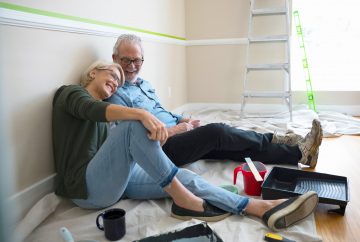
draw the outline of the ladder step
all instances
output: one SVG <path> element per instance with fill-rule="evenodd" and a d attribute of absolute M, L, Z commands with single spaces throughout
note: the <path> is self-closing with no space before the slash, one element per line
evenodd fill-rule
<path fill-rule="evenodd" d="M 276 42 L 284 42 L 288 41 L 288 35 L 276 35 L 274 36 L 270 36 L 254 37 L 250 37 L 249 39 L 249 43 L 259 43 Z"/>
<path fill-rule="evenodd" d="M 279 15 L 286 15 L 286 9 L 270 8 L 266 8 L 268 9 L 255 9 L 252 11 L 252 15 L 255 16 L 262 16 Z"/>
<path fill-rule="evenodd" d="M 260 64 L 248 65 L 247 67 L 247 71 L 265 70 L 284 70 L 288 71 L 289 67 L 289 64 L 287 63 L 279 63 L 277 64 Z"/>
<path fill-rule="evenodd" d="M 292 95 L 291 94 L 290 92 L 278 92 L 262 91 L 264 92 L 258 91 L 244 91 L 243 94 L 244 97 L 247 98 L 255 97 L 258 98 L 288 98 Z"/>

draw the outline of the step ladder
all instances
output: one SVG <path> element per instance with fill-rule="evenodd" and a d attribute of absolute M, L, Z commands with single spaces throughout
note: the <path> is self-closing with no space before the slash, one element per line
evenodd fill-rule
<path fill-rule="evenodd" d="M 308 104 L 309 108 L 316 112 L 317 112 L 315 102 L 314 93 L 313 93 L 311 80 L 309 68 L 306 51 L 305 48 L 304 38 L 301 24 L 300 19 L 299 12 L 294 10 L 293 14 L 294 18 L 294 25 L 295 25 L 298 38 L 299 46 L 301 50 L 302 56 L 302 64 L 304 72 L 307 92 Z"/>
<path fill-rule="evenodd" d="M 290 26 L 291 20 L 289 0 L 283 0 L 280 6 L 272 7 L 257 7 L 257 4 L 263 1 L 270 2 L 267 0 L 250 0 L 250 5 L 248 29 L 248 43 L 246 49 L 246 68 L 243 83 L 243 89 L 241 111 L 241 117 L 245 118 L 245 106 L 250 98 L 269 98 L 282 100 L 287 106 L 289 110 L 290 121 L 292 121 L 292 99 L 291 88 L 290 65 L 290 35 L 291 31 Z M 284 48 L 284 58 L 281 62 L 254 64 L 250 62 L 251 57 L 253 53 L 251 49 L 254 45 L 262 45 L 266 48 L 271 48 L 271 44 L 275 43 L 281 43 Z M 281 72 L 282 80 L 278 81 L 279 88 L 275 90 L 262 90 L 250 89 L 249 85 L 252 81 L 250 77 L 249 79 L 250 73 L 271 72 Z M 260 35 L 254 36 L 254 21 L 267 17 L 270 21 L 273 16 L 278 16 L 285 21 L 284 25 L 284 29 L 280 35 Z"/>

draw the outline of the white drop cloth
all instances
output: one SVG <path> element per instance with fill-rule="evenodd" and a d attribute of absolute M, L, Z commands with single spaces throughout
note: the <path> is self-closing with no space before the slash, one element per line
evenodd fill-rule
<path fill-rule="evenodd" d="M 95 223 L 96 216 L 103 210 L 96 211 L 81 209 L 73 205 L 67 200 L 58 198 L 54 194 L 50 194 L 43 198 L 42 204 L 47 203 L 43 200 L 58 200 L 59 204 L 56 208 L 57 203 L 51 202 L 46 204 L 57 209 L 39 226 L 24 240 L 28 242 L 61 242 L 63 241 L 58 232 L 59 228 L 66 226 L 71 232 L 75 240 L 95 239 L 99 241 L 107 241 L 104 236 L 103 231 L 98 230 Z M 123 200 L 112 206 L 122 208 L 127 211 L 126 218 L 126 228 L 127 232 L 125 236 L 121 241 L 130 241 L 188 226 L 200 222 L 197 220 L 186 221 L 186 222 L 170 217 L 171 199 L 162 199 L 160 200 L 141 201 L 135 200 Z M 246 242 L 261 241 L 264 235 L 269 231 L 259 218 L 251 217 L 246 217 L 234 215 L 221 221 L 209 223 L 209 226 L 226 242 L 235 242 L 242 241 Z M 189 169 L 200 174 L 207 180 L 217 185 L 232 184 L 233 176 L 233 169 L 240 164 L 232 161 L 205 161 L 201 160 L 189 166 Z M 321 238 L 317 235 L 314 217 L 313 215 L 297 224 L 279 233 L 293 240 L 306 242 L 317 241 L 321 241 Z M 42 218 L 44 213 L 49 214 L 52 209 L 37 206 L 36 211 L 32 211 L 32 218 L 28 217 L 26 221 L 22 221 L 24 228 L 31 227 L 30 221 L 35 221 Z M 238 174 L 237 186 L 241 193 L 243 187 L 241 174 Z M 23 233 L 19 229 L 17 233 Z M 272 166 L 267 166 L 269 170 Z"/>
<path fill-rule="evenodd" d="M 289 120 L 289 112 L 275 113 L 258 113 L 246 114 L 250 117 L 240 119 L 240 110 L 236 107 L 232 108 L 227 105 L 214 107 L 208 106 L 210 107 L 189 107 L 182 115 L 196 119 L 200 119 L 202 124 L 220 122 L 225 123 L 231 126 L 247 130 L 254 130 L 261 133 L 268 132 L 272 132 L 276 131 L 280 133 L 293 132 L 300 134 L 304 136 L 310 130 L 312 120 L 315 118 L 320 120 L 324 133 L 324 137 L 330 137 L 339 136 L 344 134 L 351 135 L 360 135 L 360 119 L 356 118 L 336 112 L 326 111 L 321 111 L 317 113 L 302 106 L 295 107 L 293 111 L 293 119 L 291 123 Z"/>
<path fill-rule="evenodd" d="M 293 111 L 293 122 L 289 122 L 288 113 L 268 114 L 266 118 L 262 115 L 252 114 L 253 118 L 240 119 L 240 113 L 238 109 L 203 107 L 199 109 L 189 109 L 183 114 L 201 120 L 203 125 L 212 122 L 222 122 L 239 128 L 255 130 L 259 132 L 274 132 L 285 133 L 291 131 L 303 135 L 309 131 L 312 119 L 319 118 L 323 127 L 325 136 L 337 136 L 343 134 L 360 134 L 360 120 L 334 112 L 322 112 L 318 113 L 302 108 Z M 67 200 L 56 197 L 53 193 L 46 196 L 33 207 L 28 214 L 19 224 L 16 231 L 17 237 L 21 239 L 27 236 L 25 241 L 32 242 L 50 241 L 54 242 L 63 241 L 58 232 L 59 228 L 65 226 L 72 232 L 75 240 L 94 239 L 101 241 L 106 241 L 102 231 L 98 230 L 95 224 L 96 217 L 101 211 L 84 210 L 76 207 Z M 142 201 L 132 200 L 123 200 L 112 206 L 126 209 L 126 225 L 127 233 L 121 241 L 129 241 L 185 227 L 200 222 L 195 220 L 184 222 L 170 217 L 171 199 L 163 199 L 159 200 Z M 263 224 L 260 219 L 233 215 L 220 222 L 209 223 L 210 227 L 226 242 L 233 242 L 242 241 L 247 242 L 262 241 L 264 234 L 270 231 Z M 232 184 L 233 169 L 240 164 L 232 161 L 205 161 L 201 160 L 187 167 L 201 175 L 207 180 L 215 185 Z M 317 235 L 314 217 L 313 215 L 296 225 L 279 233 L 297 241 L 321 241 L 321 238 Z M 242 178 L 239 174 L 237 187 L 242 193 Z M 37 227 L 29 236 L 29 234 L 37 225 Z"/>

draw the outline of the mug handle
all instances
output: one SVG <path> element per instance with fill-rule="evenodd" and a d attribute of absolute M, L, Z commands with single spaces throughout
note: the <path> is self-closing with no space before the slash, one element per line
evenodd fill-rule
<path fill-rule="evenodd" d="M 238 172 L 242 171 L 242 165 L 237 167 L 234 169 L 234 174 L 233 181 L 234 185 L 236 185 L 237 177 Z"/>
<path fill-rule="evenodd" d="M 104 214 L 105 213 L 101 213 L 97 216 L 96 220 L 96 224 L 98 228 L 98 229 L 103 230 L 104 230 L 103 224 L 102 226 L 99 222 L 99 218 L 103 216 Z"/>

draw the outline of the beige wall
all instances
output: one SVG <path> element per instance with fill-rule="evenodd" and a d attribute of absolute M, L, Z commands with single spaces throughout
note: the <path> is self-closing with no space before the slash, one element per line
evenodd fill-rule
<path fill-rule="evenodd" d="M 249 1 L 247 0 L 185 0 L 186 16 L 185 18 L 186 22 L 186 35 L 187 39 L 210 39 L 233 38 L 245 37 L 247 34 L 247 21 L 249 6 Z"/>
<path fill-rule="evenodd" d="M 236 45 L 219 45 L 191 46 L 187 48 L 187 58 L 188 102 L 212 102 L 239 103 L 242 99 L 243 83 L 246 59 L 246 44 L 240 44 Z M 186 32 L 188 40 L 205 39 L 224 39 L 247 38 L 248 34 L 248 21 L 250 5 L 248 0 L 228 0 L 224 1 L 212 0 L 188 0 L 186 3 Z M 272 44 L 271 48 L 267 48 L 262 44 L 251 47 L 251 55 L 249 55 L 250 64 L 273 63 L 280 61 L 285 61 L 284 48 L 284 44 Z M 277 16 L 264 19 L 254 18 L 253 29 L 253 36 L 263 35 L 280 34 L 285 33 L 284 17 L 280 18 Z M 265 82 L 259 82 L 251 81 L 248 89 L 270 88 L 274 91 L 283 89 L 283 83 L 278 77 L 283 73 L 275 72 L 261 76 Z M 272 1 L 276 6 L 280 6 L 283 2 L 276 0 Z M 205 92 L 201 91 L 205 86 L 209 91 Z M 258 78 L 256 76 L 251 76 L 252 81 Z M 257 102 L 262 102 L 265 100 L 257 100 Z"/>
<path fill-rule="evenodd" d="M 243 82 L 246 58 L 246 44 L 239 44 L 237 45 L 215 45 L 191 46 L 187 48 L 187 60 L 188 102 L 209 102 L 238 103 L 242 100 L 241 96 L 243 89 Z M 199 40 L 203 39 L 208 40 L 242 38 L 247 38 L 248 24 L 249 0 L 186 0 L 186 18 L 186 36 L 188 40 Z M 341 92 L 317 91 L 315 95 L 317 105 L 345 105 L 354 106 L 360 104 L 360 91 L 348 92 Z M 273 62 L 279 61 L 284 59 L 284 49 L 278 44 L 273 44 L 270 49 L 266 50 L 264 46 L 258 45 L 252 48 L 252 54 L 250 57 L 250 63 Z M 283 33 L 285 28 L 283 19 L 279 16 L 273 17 L 265 17 L 254 19 L 254 35 L 259 35 L 263 34 L 267 35 Z M 281 80 L 281 73 L 269 72 L 258 78 L 265 81 L 261 83 L 254 81 L 249 88 L 260 90 L 267 88 L 274 90 L 281 89 L 282 87 L 278 80 Z M 305 91 L 297 91 L 293 93 L 293 104 L 299 104 L 307 103 Z M 283 4 L 285 0 L 259 0 L 257 7 L 262 8 L 269 7 L 273 4 L 279 6 Z M 279 103 L 281 100 L 255 99 L 252 103 Z M 255 80 L 258 76 L 251 74 L 250 79 Z M 206 93 L 202 90 L 206 88 Z"/>
<path fill-rule="evenodd" d="M 54 173 L 51 133 L 51 104 L 54 92 L 59 86 L 66 84 L 77 83 L 81 72 L 92 62 L 99 58 L 111 60 L 112 48 L 115 42 L 116 38 L 19 27 L 0 25 L 1 38 L 0 61 L 4 72 L 1 72 L 1 80 L 4 84 L 1 94 L 6 99 L 5 124 L 10 136 L 9 145 L 13 157 L 15 188 L 13 193 L 18 192 L 43 179 Z M 83 8 L 89 1 L 10 1 L 13 3 L 25 6 L 110 22 L 172 35 L 183 37 L 185 32 L 184 9 L 184 0 L 168 1 L 164 0 L 142 1 L 105 1 L 91 1 L 90 6 Z M 144 41 L 145 59 L 141 76 L 152 82 L 164 104 L 170 109 L 182 105 L 186 102 L 186 85 L 185 46 L 150 41 Z M 172 97 L 168 96 L 168 87 L 172 88 Z"/>
<path fill-rule="evenodd" d="M 30 0 L 26 1 L 22 0 L 5 0 L 1 2 L 6 2 L 23 6 L 75 16 L 85 18 L 93 19 L 137 28 L 144 29 L 176 36 L 185 37 L 184 18 L 184 0 L 150 0 L 108 0 L 104 1 L 100 0 L 90 0 L 92 1 L 80 0 L 50 1 L 46 0 Z"/>
<path fill-rule="evenodd" d="M 244 57 L 242 59 L 242 52 L 245 51 L 245 45 L 226 45 L 222 46 L 195 46 L 187 47 L 187 59 L 186 63 L 188 72 L 188 102 L 219 102 L 232 103 L 241 101 L 242 81 L 242 71 L 245 67 Z"/>

